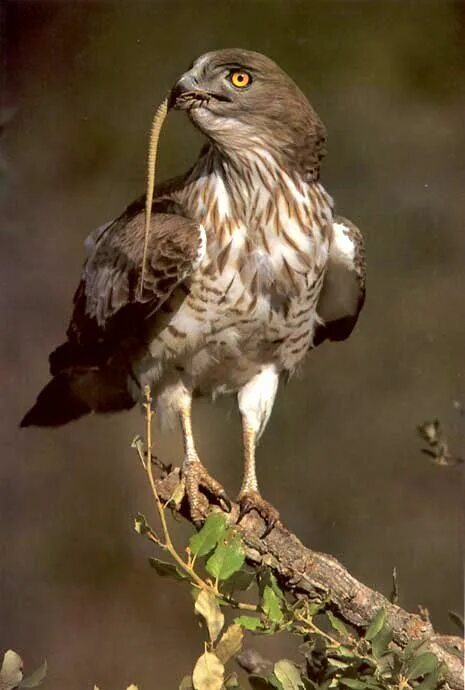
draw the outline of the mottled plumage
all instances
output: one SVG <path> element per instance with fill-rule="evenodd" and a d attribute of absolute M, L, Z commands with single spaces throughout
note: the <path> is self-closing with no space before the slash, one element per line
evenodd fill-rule
<path fill-rule="evenodd" d="M 366 294 L 363 242 L 360 232 L 351 222 L 333 215 L 333 202 L 319 180 L 320 164 L 325 152 L 326 139 L 323 124 L 293 81 L 267 57 L 243 50 L 224 50 L 202 55 L 172 89 L 170 105 L 187 111 L 191 120 L 209 139 L 190 172 L 155 189 L 143 294 L 138 293 L 144 241 L 144 199 L 133 203 L 120 218 L 93 233 L 87 242 L 88 257 L 76 296 L 67 341 L 50 356 L 52 379 L 22 423 L 55 426 L 92 411 L 103 412 L 128 408 L 141 399 L 144 386 L 150 385 L 161 416 L 180 417 L 185 445 L 184 477 L 194 519 L 197 515 L 199 482 L 224 498 L 221 487 L 209 477 L 197 457 L 190 424 L 191 400 L 197 394 L 237 393 L 244 431 L 245 473 L 240 496 L 244 509 L 257 508 L 272 525 L 277 515 L 258 493 L 254 461 L 255 445 L 268 420 L 280 378 L 293 373 L 308 351 L 326 339 L 342 340 L 352 332 Z"/>

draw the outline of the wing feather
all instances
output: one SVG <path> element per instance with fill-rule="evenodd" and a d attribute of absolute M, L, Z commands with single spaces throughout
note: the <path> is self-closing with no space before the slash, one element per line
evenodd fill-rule
<path fill-rule="evenodd" d="M 144 205 L 142 199 L 130 206 L 118 219 L 94 231 L 86 241 L 87 258 L 78 288 L 75 294 L 73 315 L 67 333 L 68 341 L 54 351 L 50 357 L 51 373 L 55 375 L 66 368 L 80 366 L 101 365 L 116 352 L 130 343 L 135 346 L 153 324 L 156 313 L 170 297 L 175 289 L 186 280 L 196 267 L 205 250 L 205 231 L 200 224 L 179 214 L 174 206 L 157 202 L 151 220 L 147 263 L 141 295 L 139 289 L 144 241 Z"/>
<path fill-rule="evenodd" d="M 347 339 L 354 328 L 365 300 L 365 286 L 366 270 L 365 253 L 363 237 L 359 229 L 350 221 L 340 216 L 336 216 L 333 225 L 328 264 L 322 289 L 317 307 L 317 312 L 322 322 L 317 327 L 314 337 L 314 347 L 327 339 L 337 341 Z"/>

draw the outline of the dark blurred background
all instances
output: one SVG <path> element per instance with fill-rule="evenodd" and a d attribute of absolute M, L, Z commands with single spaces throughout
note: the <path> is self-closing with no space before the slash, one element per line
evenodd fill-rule
<path fill-rule="evenodd" d="M 18 421 L 48 377 L 47 354 L 62 340 L 83 258 L 82 242 L 90 230 L 117 215 L 144 187 L 147 134 L 154 109 L 177 77 L 199 54 L 219 47 L 244 47 L 269 54 L 297 81 L 327 125 L 330 145 L 322 179 L 341 212 L 355 221 L 365 234 L 369 267 L 368 300 L 354 336 L 345 344 L 327 344 L 308 357 L 301 374 L 282 390 L 257 456 L 263 494 L 279 507 L 285 523 L 311 547 L 332 553 L 367 584 L 389 594 L 393 565 L 398 571 L 401 604 L 414 611 L 419 603 L 428 608 L 438 631 L 454 631 L 447 610 L 462 610 L 461 504 L 463 500 L 459 469 L 438 467 L 421 454 L 416 424 L 439 416 L 455 452 L 462 453 L 460 405 L 464 398 L 464 225 L 463 221 L 465 4 L 444 2 L 161 1 L 127 2 L 5 2 L 2 9 L 3 62 L 1 119 L 4 124 L 0 176 L 2 200 L 1 245 L 1 428 L 3 448 L 0 464 L 0 650 L 11 647 L 21 653 L 30 669 L 47 656 L 49 663 L 48 690 L 91 688 L 95 682 L 104 690 L 136 682 L 143 688 L 175 688 L 203 648 L 187 590 L 158 579 L 146 564 L 147 548 L 132 530 L 132 516 L 139 510 L 151 514 L 149 494 L 129 441 L 144 427 L 138 411 L 107 418 L 89 418 L 55 431 L 17 429 Z M 196 403 L 194 421 L 203 460 L 233 495 L 239 486 L 241 468 L 239 420 L 230 401 Z M 158 180 L 184 170 L 197 154 L 201 139 L 181 113 L 171 116 L 162 134 Z M 177 464 L 181 459 L 180 439 L 174 433 L 157 440 L 160 456 Z M 292 651 L 280 638 L 259 643 L 272 656 Z"/>

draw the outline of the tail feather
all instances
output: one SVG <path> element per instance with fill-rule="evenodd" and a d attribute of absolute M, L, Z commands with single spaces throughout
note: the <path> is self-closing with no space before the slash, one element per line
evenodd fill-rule
<path fill-rule="evenodd" d="M 26 414 L 20 423 L 21 427 L 35 426 L 46 427 L 60 426 L 93 412 L 107 413 L 130 409 L 136 404 L 128 392 L 125 378 L 121 379 L 121 372 L 105 369 L 89 369 L 59 372 L 44 388 L 40 393 L 34 405 Z"/>
<path fill-rule="evenodd" d="M 40 393 L 34 405 L 26 414 L 20 422 L 21 427 L 35 426 L 48 427 L 60 426 L 79 418 L 91 412 L 90 406 L 82 399 L 73 394 L 68 375 L 62 373 L 52 379 L 43 389 Z"/>

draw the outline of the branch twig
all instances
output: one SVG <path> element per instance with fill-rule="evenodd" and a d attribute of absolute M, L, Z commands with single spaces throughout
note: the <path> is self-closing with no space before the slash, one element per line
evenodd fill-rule
<path fill-rule="evenodd" d="M 459 637 L 436 634 L 430 622 L 425 620 L 417 614 L 409 613 L 390 601 L 381 594 L 357 580 L 332 556 L 306 548 L 295 535 L 281 525 L 276 526 L 265 539 L 259 538 L 265 528 L 261 518 L 253 511 L 243 518 L 239 525 L 249 562 L 256 565 L 266 565 L 273 570 L 285 590 L 312 599 L 325 597 L 331 607 L 348 623 L 358 628 L 367 626 L 381 607 L 386 610 L 386 621 L 393 630 L 394 642 L 403 648 L 411 640 L 427 639 L 427 648 L 447 666 L 446 681 L 452 690 L 463 690 L 463 667 L 464 641 Z M 169 501 L 180 480 L 180 472 L 177 467 L 166 477 L 155 482 L 157 494 L 162 501 Z M 200 508 L 205 518 L 212 508 L 204 495 Z M 184 501 L 179 508 L 172 508 L 188 519 L 190 514 Z M 235 504 L 229 517 L 232 521 L 237 518 L 239 507 Z"/>

